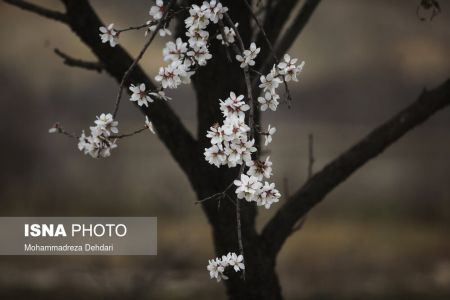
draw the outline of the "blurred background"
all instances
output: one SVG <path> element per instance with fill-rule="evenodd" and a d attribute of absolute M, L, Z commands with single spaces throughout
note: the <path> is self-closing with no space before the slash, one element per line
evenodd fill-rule
<path fill-rule="evenodd" d="M 57 120 L 69 131 L 79 132 L 88 128 L 98 113 L 112 111 L 117 88 L 116 82 L 107 75 L 64 66 L 52 50 L 56 47 L 72 56 L 92 60 L 94 55 L 63 25 L 0 3 L 0 83 L 1 93 L 0 112 L 2 145 L 0 149 L 0 211 L 3 216 L 158 216 L 158 257 L 0 257 L 0 299 L 196 299 L 224 299 L 224 287 L 210 280 L 206 269 L 207 259 L 214 256 L 210 230 L 186 178 L 158 139 L 148 132 L 122 141 L 109 159 L 97 161 L 78 152 L 75 141 L 62 136 L 48 134 L 48 129 Z M 277 267 L 285 297 L 291 299 L 450 299 L 450 109 L 446 109 L 402 139 L 379 157 L 370 162 L 339 187 L 309 215 L 303 229 L 290 238 L 280 254 Z M 424 87 L 433 88 L 450 76 L 450 2 L 441 0 L 442 13 L 430 21 L 420 21 L 416 15 L 417 1 L 324 0 L 289 54 L 307 62 L 300 83 L 290 85 L 295 99 L 291 110 L 284 106 L 276 112 L 263 114 L 263 123 L 275 125 L 278 130 L 271 148 L 276 183 L 283 193 L 292 192 L 306 180 L 308 160 L 308 134 L 313 134 L 317 171 L 379 124 L 416 99 Z M 115 23 L 118 29 L 146 22 L 151 1 L 98 1 L 91 1 L 105 23 Z M 171 104 L 195 135 L 195 94 L 188 85 L 174 93 Z M 128 132 L 143 125 L 143 117 L 133 105 L 124 100 L 119 116 L 121 132 Z M 153 77 L 161 63 L 163 39 L 151 47 L 141 64 Z M 131 32 L 121 36 L 121 42 L 134 56 L 144 43 L 143 32 Z M 58 0 L 41 0 L 40 4 L 62 9 Z M 260 211 L 260 226 L 276 210 Z"/>

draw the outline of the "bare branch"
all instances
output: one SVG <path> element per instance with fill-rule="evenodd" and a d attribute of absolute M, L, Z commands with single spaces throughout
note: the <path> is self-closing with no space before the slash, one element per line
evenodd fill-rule
<path fill-rule="evenodd" d="M 9 4 L 20 8 L 27 11 L 32 12 L 41 16 L 58 21 L 63 23 L 67 23 L 67 18 L 66 14 L 56 11 L 51 10 L 25 1 L 19 0 L 3 0 L 4 2 Z"/>
<path fill-rule="evenodd" d="M 73 58 L 56 48 L 54 50 L 55 54 L 62 58 L 64 64 L 73 67 L 77 67 L 89 70 L 93 70 L 98 72 L 101 73 L 103 69 L 103 67 L 101 63 L 97 62 L 91 62 Z"/>
<path fill-rule="evenodd" d="M 282 55 L 284 53 L 288 50 L 299 35 L 303 30 L 320 2 L 320 0 L 307 0 L 294 20 L 292 24 L 291 24 L 286 32 L 277 43 L 275 48 L 278 55 Z"/>
<path fill-rule="evenodd" d="M 450 104 L 450 79 L 432 91 L 423 91 L 418 100 L 372 132 L 329 164 L 323 169 L 312 177 L 284 204 L 267 224 L 263 230 L 262 235 L 272 255 L 276 254 L 290 234 L 295 223 L 303 217 L 331 191 L 367 162 L 381 153 L 389 146 L 415 127 L 427 120 L 432 115 Z"/>
<path fill-rule="evenodd" d="M 275 3 L 270 3 L 267 8 L 263 26 L 267 34 L 267 36 L 271 42 L 275 42 L 279 34 L 289 19 L 290 15 L 294 10 L 299 1 L 297 0 L 280 0 Z M 257 40 L 260 44 L 260 40 L 265 37 L 263 37 L 261 31 Z"/>
<path fill-rule="evenodd" d="M 307 178 L 308 180 L 312 177 L 313 173 L 313 166 L 315 161 L 314 152 L 314 137 L 312 133 L 308 135 L 308 161 Z M 307 215 L 305 215 L 293 226 L 291 234 L 296 231 L 298 231 L 302 228 L 306 221 L 307 217 Z M 289 198 L 289 194 L 285 196 Z"/>
<path fill-rule="evenodd" d="M 312 133 L 311 132 L 308 136 L 308 167 L 307 178 L 309 179 L 312 177 L 313 173 L 313 166 L 315 161 L 314 150 L 314 137 Z"/>

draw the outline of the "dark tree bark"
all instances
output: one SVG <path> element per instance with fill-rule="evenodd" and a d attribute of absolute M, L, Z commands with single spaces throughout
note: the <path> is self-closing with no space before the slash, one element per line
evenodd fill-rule
<path fill-rule="evenodd" d="M 255 205 L 245 201 L 241 202 L 242 241 L 244 246 L 246 271 L 244 280 L 239 273 L 229 272 L 230 279 L 225 282 L 229 299 L 282 299 L 280 285 L 275 270 L 276 256 L 295 225 L 306 213 L 318 203 L 334 188 L 363 165 L 416 126 L 450 103 L 450 80 L 436 89 L 422 94 L 418 100 L 387 122 L 376 129 L 365 138 L 340 156 L 314 176 L 285 203 L 268 223 L 261 234 L 256 231 L 255 223 L 257 212 Z M 198 139 L 194 139 L 167 103 L 160 101 L 153 103 L 150 108 L 137 107 L 152 120 L 160 138 L 187 176 L 198 198 L 202 199 L 223 191 L 236 178 L 238 171 L 225 168 L 219 169 L 206 163 L 203 156 L 204 148 L 209 147 L 209 140 L 204 136 L 211 125 L 222 120 L 217 99 L 225 99 L 231 90 L 245 95 L 245 85 L 241 69 L 236 62 L 228 62 L 225 48 L 213 41 L 211 51 L 214 55 L 213 59 L 192 78 L 197 97 Z M 66 9 L 65 13 L 50 10 L 19 0 L 3 0 L 6 2 L 68 25 L 77 36 L 87 45 L 98 58 L 98 65 L 119 82 L 134 59 L 120 45 L 114 48 L 106 47 L 100 43 L 97 28 L 103 25 L 87 0 L 62 0 Z M 277 55 L 284 53 L 292 44 L 312 15 L 321 0 L 307 0 L 294 17 L 292 27 L 287 30 L 284 35 L 279 35 L 297 1 L 281 1 L 271 0 L 263 23 L 267 31 L 269 39 L 274 42 Z M 211 227 L 217 256 L 223 255 L 231 251 L 238 252 L 237 221 L 234 191 L 228 191 L 228 197 L 201 202 Z M 239 24 L 239 30 L 247 47 L 250 42 L 252 34 L 250 25 L 251 15 L 242 1 L 224 0 L 223 4 L 229 7 L 232 19 Z M 256 38 L 263 47 L 258 61 L 261 71 L 265 70 L 272 65 L 274 61 L 268 47 L 264 45 L 264 38 L 260 35 Z M 142 82 L 148 86 L 155 87 L 152 82 L 139 66 L 131 74 L 126 84 Z M 180 23 L 184 17 L 181 13 L 178 17 Z M 260 120 L 256 110 L 256 121 Z"/>

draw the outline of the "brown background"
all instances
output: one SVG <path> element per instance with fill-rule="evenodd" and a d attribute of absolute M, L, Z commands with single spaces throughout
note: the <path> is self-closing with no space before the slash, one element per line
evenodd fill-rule
<path fill-rule="evenodd" d="M 81 154 L 73 141 L 61 136 L 49 135 L 46 130 L 57 120 L 68 129 L 78 132 L 89 127 L 97 113 L 112 111 L 117 84 L 108 75 L 65 67 L 52 51 L 56 47 L 76 57 L 89 59 L 93 56 L 66 27 L 0 3 L 0 81 L 1 95 L 0 110 L 2 146 L 0 150 L 0 209 L 3 216 L 48 216 L 158 216 L 159 225 L 159 256 L 150 258 L 0 258 L 0 294 L 27 298 L 28 293 L 58 299 L 61 292 L 70 298 L 72 289 L 85 297 L 101 296 L 128 298 L 133 293 L 144 299 L 185 299 L 222 296 L 224 288 L 209 279 L 205 268 L 208 258 L 213 256 L 209 229 L 185 177 L 155 136 L 145 133 L 121 142 L 109 160 L 94 160 Z M 287 299 L 344 299 L 365 297 L 369 299 L 447 299 L 450 295 L 450 241 L 448 237 L 450 221 L 450 113 L 448 109 L 435 116 L 354 175 L 334 192 L 310 215 L 303 230 L 290 239 L 280 256 L 278 269 Z M 300 83 L 290 85 L 295 98 L 292 110 L 283 107 L 275 113 L 263 114 L 264 123 L 275 125 L 278 130 L 271 148 L 276 184 L 282 189 L 286 177 L 291 192 L 306 179 L 307 159 L 307 135 L 313 132 L 315 140 L 316 171 L 384 120 L 415 99 L 424 87 L 435 87 L 450 75 L 450 4 L 441 0 L 443 12 L 431 22 L 420 22 L 415 14 L 418 1 L 376 1 L 338 0 L 323 1 L 290 54 L 307 62 Z M 119 27 L 142 24 L 147 18 L 148 1 L 99 1 L 92 1 L 105 23 L 113 22 Z M 172 105 L 195 133 L 195 103 L 190 86 L 172 93 Z M 119 116 L 120 129 L 126 133 L 142 125 L 144 117 L 125 100 Z M 149 50 L 141 65 L 153 75 L 162 63 L 161 40 Z M 136 55 L 143 43 L 143 32 L 132 32 L 121 37 L 121 43 Z M 52 7 L 58 7 L 58 1 L 39 1 Z M 261 223 L 274 210 L 260 213 Z"/>

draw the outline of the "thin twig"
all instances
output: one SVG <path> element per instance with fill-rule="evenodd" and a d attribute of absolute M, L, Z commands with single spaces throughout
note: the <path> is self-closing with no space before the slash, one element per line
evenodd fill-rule
<path fill-rule="evenodd" d="M 158 22 L 150 22 L 149 24 L 145 23 L 141 25 L 136 26 L 132 26 L 122 29 L 116 29 L 115 31 L 119 34 L 123 32 L 134 30 L 140 30 L 140 29 L 148 27 L 156 24 Z"/>
<path fill-rule="evenodd" d="M 129 137 L 142 132 L 148 129 L 148 127 L 147 126 L 143 126 L 145 127 L 136 130 L 130 133 L 119 135 L 114 135 L 110 137 L 113 138 L 119 139 Z"/>
<path fill-rule="evenodd" d="M 68 132 L 64 130 L 64 129 L 59 122 L 56 122 L 49 131 L 49 134 L 50 133 L 57 133 L 65 135 L 71 138 L 79 139 L 79 136 L 73 133 Z M 52 130 L 54 129 L 57 131 L 50 131 L 51 130 Z"/>
<path fill-rule="evenodd" d="M 247 91 L 248 102 L 250 107 L 249 112 L 249 119 L 250 135 L 249 139 L 252 139 L 254 136 L 254 102 L 250 75 L 249 68 L 247 65 L 244 69 L 244 74 Z M 228 13 L 225 13 L 224 16 L 227 21 L 229 25 L 234 31 L 236 35 L 236 38 L 240 47 L 240 53 L 239 53 L 235 47 L 232 48 L 238 53 L 236 54 L 242 54 L 245 49 L 245 47 L 242 38 Z"/>
<path fill-rule="evenodd" d="M 244 249 L 242 239 L 241 219 L 240 210 L 240 202 L 238 199 L 236 202 L 236 211 L 237 227 L 237 231 L 239 247 L 240 254 L 244 257 Z M 243 269 L 242 272 L 242 276 L 245 281 L 245 269 Z M 244 259 L 244 265 L 245 263 L 245 257 Z"/>
<path fill-rule="evenodd" d="M 121 97 L 124 85 L 125 85 L 126 81 L 140 60 L 141 59 L 152 42 L 165 22 L 171 7 L 177 0 L 171 0 L 168 4 L 165 12 L 154 31 L 143 47 L 139 54 L 133 62 L 122 78 L 121 82 L 119 86 L 119 90 L 116 99 L 113 116 L 115 119 L 120 105 Z"/>
<path fill-rule="evenodd" d="M 54 50 L 55 54 L 62 58 L 65 65 L 73 67 L 77 67 L 89 70 L 93 70 L 99 72 L 100 74 L 103 70 L 103 65 L 99 62 L 91 62 L 78 59 L 71 57 L 63 52 L 56 48 Z"/>
<path fill-rule="evenodd" d="M 253 68 L 249 68 L 250 71 L 260 76 L 264 75 L 257 70 Z"/>
<path fill-rule="evenodd" d="M 4 2 L 9 4 L 20 8 L 24 10 L 32 12 L 47 18 L 51 19 L 64 23 L 68 23 L 68 19 L 66 14 L 56 11 L 51 10 L 25 1 L 19 0 L 3 0 Z"/>
<path fill-rule="evenodd" d="M 225 48 L 227 59 L 231 64 L 232 60 L 232 59 L 228 49 L 229 43 L 226 36 L 224 29 L 223 19 L 219 19 L 219 30 L 221 34 L 223 43 L 226 47 Z"/>
<path fill-rule="evenodd" d="M 234 182 L 231 182 L 223 191 L 212 195 L 205 198 L 199 200 L 195 202 L 195 204 L 199 204 L 208 200 L 214 199 L 220 197 L 220 198 L 224 198 L 227 194 L 227 191 L 233 186 Z"/>

